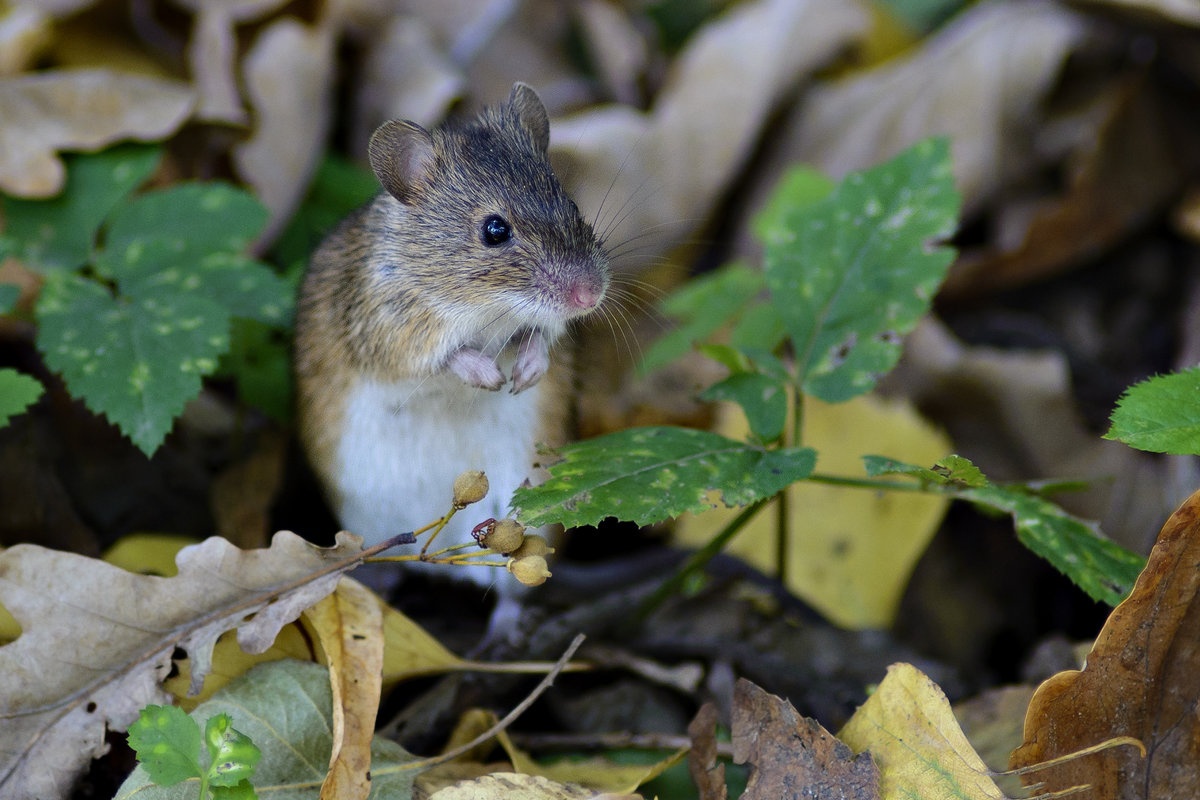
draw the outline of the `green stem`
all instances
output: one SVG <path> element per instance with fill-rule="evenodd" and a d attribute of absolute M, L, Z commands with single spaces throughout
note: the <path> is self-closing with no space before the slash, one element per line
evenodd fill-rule
<path fill-rule="evenodd" d="M 677 592 L 690 575 L 700 570 L 723 549 L 726 544 L 737 534 L 756 513 L 773 498 L 765 498 L 757 501 L 746 508 L 731 521 L 702 548 L 691 555 L 686 562 L 649 597 L 645 600 L 635 613 L 634 622 L 643 620 L 667 599 Z"/>
<path fill-rule="evenodd" d="M 777 494 L 776 515 L 775 557 L 776 577 L 781 583 L 785 581 L 788 572 L 789 550 L 789 534 L 790 506 L 788 492 L 788 486 Z"/>
<path fill-rule="evenodd" d="M 871 478 L 855 478 L 817 473 L 812 473 L 805 480 L 811 482 L 853 488 L 858 488 L 872 490 L 901 491 L 923 493 L 945 493 L 941 487 L 914 482 L 892 481 L 879 480 Z"/>

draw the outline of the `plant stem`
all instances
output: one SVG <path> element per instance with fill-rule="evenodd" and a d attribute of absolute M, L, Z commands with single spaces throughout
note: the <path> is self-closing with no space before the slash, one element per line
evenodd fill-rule
<path fill-rule="evenodd" d="M 701 569 L 724 548 L 727 544 L 763 506 L 774 498 L 765 498 L 757 501 L 746 508 L 732 520 L 701 549 L 697 551 L 668 579 L 651 594 L 641 605 L 634 614 L 633 621 L 640 621 L 644 619 L 673 594 L 677 592 L 687 578 L 695 572 Z"/>
<path fill-rule="evenodd" d="M 855 478 L 817 473 L 812 473 L 805 480 L 816 483 L 853 488 L 858 488 L 879 491 L 899 491 L 923 493 L 945 493 L 941 487 L 914 482 L 877 480 L 872 478 Z"/>

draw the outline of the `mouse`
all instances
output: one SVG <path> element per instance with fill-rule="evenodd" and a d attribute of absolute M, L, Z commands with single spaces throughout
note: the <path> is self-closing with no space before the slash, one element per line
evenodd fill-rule
<path fill-rule="evenodd" d="M 549 116 L 535 89 L 518 81 L 505 103 L 484 109 L 478 116 L 428 129 L 406 119 L 386 122 L 370 138 L 367 158 L 382 187 L 374 199 L 342 221 L 313 253 L 298 293 L 294 361 L 299 439 L 339 524 L 371 545 L 435 521 L 450 508 L 454 478 L 466 470 L 482 470 L 490 484 L 486 498 L 459 512 L 439 534 L 432 550 L 472 541 L 472 529 L 485 519 L 506 517 L 514 490 L 539 476 L 539 445 L 554 446 L 564 442 L 570 407 L 571 363 L 555 346 L 573 322 L 597 311 L 605 298 L 611 275 L 606 247 L 556 177 L 548 158 Z M 520 594 L 520 583 L 503 569 L 409 562 L 404 565 L 495 588 L 501 597 Z"/>

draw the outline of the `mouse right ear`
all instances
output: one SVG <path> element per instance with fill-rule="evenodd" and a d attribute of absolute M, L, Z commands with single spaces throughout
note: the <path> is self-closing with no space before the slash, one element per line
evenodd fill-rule
<path fill-rule="evenodd" d="M 397 199 L 407 204 L 411 202 L 419 185 L 427 183 L 435 161 L 432 135 L 420 126 L 408 121 L 393 120 L 385 123 L 377 129 L 370 139 L 368 150 L 369 161 L 374 172 L 386 190 Z"/>

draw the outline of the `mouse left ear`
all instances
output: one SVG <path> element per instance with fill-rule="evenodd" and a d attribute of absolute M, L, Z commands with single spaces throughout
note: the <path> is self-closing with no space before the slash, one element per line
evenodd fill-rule
<path fill-rule="evenodd" d="M 522 127 L 530 134 L 537 149 L 543 153 L 547 152 L 549 141 L 549 120 L 545 107 L 534 89 L 524 82 L 515 82 L 508 101 L 508 106 L 515 114 Z"/>

